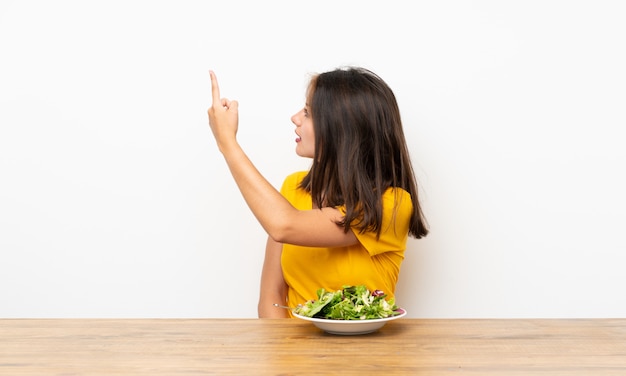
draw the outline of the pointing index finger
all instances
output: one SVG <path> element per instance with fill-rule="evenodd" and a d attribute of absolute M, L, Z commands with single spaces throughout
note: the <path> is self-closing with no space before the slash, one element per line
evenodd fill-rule
<path fill-rule="evenodd" d="M 209 71 L 210 75 L 211 82 L 212 100 L 213 104 L 220 103 L 220 94 L 218 82 L 215 73 L 211 70 Z"/>

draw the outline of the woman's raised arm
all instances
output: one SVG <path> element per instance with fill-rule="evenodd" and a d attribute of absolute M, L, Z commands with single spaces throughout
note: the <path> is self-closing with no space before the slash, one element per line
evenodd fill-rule
<path fill-rule="evenodd" d="M 209 123 L 219 149 L 223 156 L 236 183 L 248 206 L 268 235 L 276 242 L 308 246 L 330 247 L 345 246 L 354 244 L 358 241 L 352 232 L 344 233 L 343 228 L 335 224 L 343 218 L 342 212 L 334 208 L 326 208 L 303 211 L 295 209 L 261 174 L 249 159 L 237 141 L 236 136 L 238 129 L 238 102 L 220 97 L 220 91 L 217 79 L 214 72 L 210 71 L 212 94 L 212 104 L 208 111 Z"/>

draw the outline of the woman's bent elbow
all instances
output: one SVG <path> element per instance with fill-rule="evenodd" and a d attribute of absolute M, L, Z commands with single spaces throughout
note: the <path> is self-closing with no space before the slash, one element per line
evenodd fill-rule
<path fill-rule="evenodd" d="M 289 236 L 283 231 L 271 231 L 273 232 L 268 232 L 268 236 L 274 241 L 280 243 L 289 243 Z"/>
<path fill-rule="evenodd" d="M 293 227 L 287 223 L 281 222 L 283 223 L 277 223 L 270 227 L 266 228 L 266 231 L 269 237 L 274 241 L 280 243 L 290 243 L 290 241 L 293 241 L 293 233 L 294 235 Z"/>

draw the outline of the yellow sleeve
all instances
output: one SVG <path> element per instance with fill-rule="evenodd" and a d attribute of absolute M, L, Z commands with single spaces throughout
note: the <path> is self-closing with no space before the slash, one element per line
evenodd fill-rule
<path fill-rule="evenodd" d="M 404 251 L 406 248 L 410 218 L 412 213 L 413 207 L 410 194 L 402 189 L 396 188 L 389 188 L 383 196 L 383 217 L 380 236 L 377 240 L 376 233 L 372 232 L 367 232 L 361 233 L 355 229 L 352 229 L 359 241 L 368 252 L 372 256 L 391 251 Z"/>

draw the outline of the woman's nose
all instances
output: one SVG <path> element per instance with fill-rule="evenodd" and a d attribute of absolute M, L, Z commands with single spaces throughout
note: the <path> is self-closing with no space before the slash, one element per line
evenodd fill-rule
<path fill-rule="evenodd" d="M 297 114 L 292 115 L 291 120 L 294 125 L 299 126 L 300 126 L 300 123 L 298 115 L 300 113 L 295 113 Z"/>

